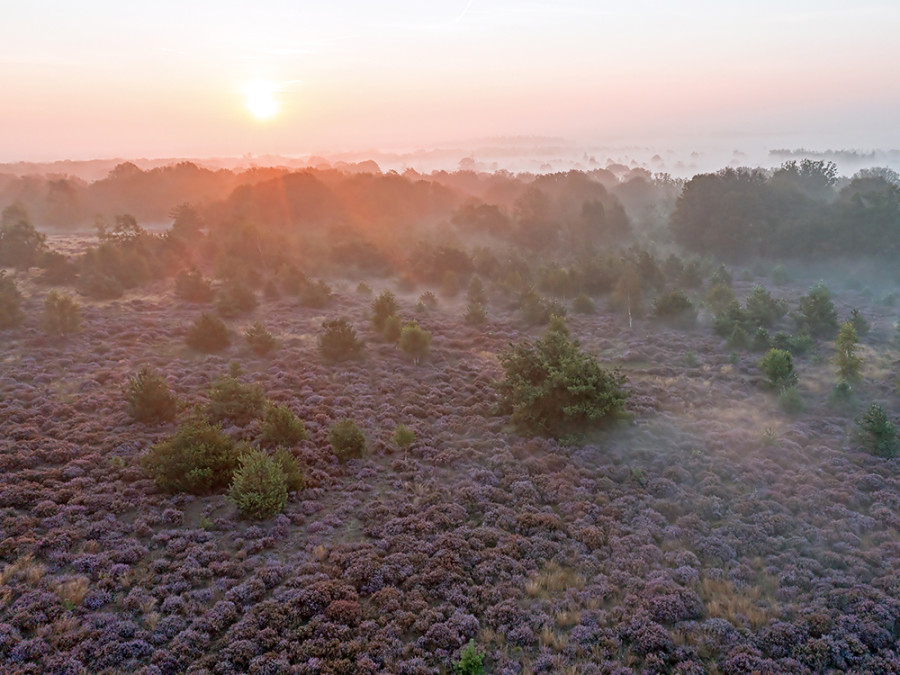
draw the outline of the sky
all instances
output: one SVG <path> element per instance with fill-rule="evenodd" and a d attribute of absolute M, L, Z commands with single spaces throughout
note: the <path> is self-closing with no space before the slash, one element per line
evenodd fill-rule
<path fill-rule="evenodd" d="M 257 0 L 253 3 L 222 0 L 157 0 L 141 3 L 103 0 L 0 0 L 0 161 L 143 157 L 211 157 L 426 148 L 477 139 L 546 136 L 587 144 L 675 147 L 763 145 L 767 147 L 883 149 L 900 148 L 900 2 L 770 1 L 557 0 L 549 2 L 503 0 L 359 1 Z"/>

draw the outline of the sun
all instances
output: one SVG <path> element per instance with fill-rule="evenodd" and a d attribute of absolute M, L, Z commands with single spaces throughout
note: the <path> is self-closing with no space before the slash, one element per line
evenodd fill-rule
<path fill-rule="evenodd" d="M 277 87 L 273 83 L 266 81 L 255 81 L 249 83 L 244 86 L 243 91 L 246 97 L 245 105 L 254 118 L 261 121 L 267 120 L 273 117 L 278 111 L 278 103 L 275 97 Z"/>

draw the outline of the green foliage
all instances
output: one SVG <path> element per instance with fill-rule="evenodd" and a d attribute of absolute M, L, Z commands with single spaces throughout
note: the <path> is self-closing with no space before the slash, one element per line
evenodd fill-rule
<path fill-rule="evenodd" d="M 787 313 L 787 303 L 782 299 L 774 299 L 768 290 L 760 285 L 756 285 L 745 302 L 747 318 L 756 326 L 770 327 Z"/>
<path fill-rule="evenodd" d="M 261 386 L 244 384 L 234 376 L 229 375 L 216 378 L 208 393 L 209 401 L 206 411 L 210 421 L 217 422 L 228 420 L 238 426 L 244 426 L 262 413 L 266 402 L 265 393 Z"/>
<path fill-rule="evenodd" d="M 46 247 L 46 238 L 44 234 L 37 232 L 30 222 L 27 212 L 21 204 L 15 203 L 5 208 L 0 219 L 0 266 L 5 266 L 26 269 L 37 264 Z"/>
<path fill-rule="evenodd" d="M 771 273 L 771 279 L 774 284 L 780 286 L 785 285 L 790 282 L 790 277 L 782 265 L 778 264 L 773 269 Z"/>
<path fill-rule="evenodd" d="M 547 324 L 552 316 L 556 315 L 565 317 L 566 309 L 560 302 L 548 300 L 540 296 L 534 289 L 529 287 L 521 295 L 519 301 L 521 318 L 528 325 L 540 325 Z"/>
<path fill-rule="evenodd" d="M 624 389 L 626 378 L 617 371 L 604 370 L 592 355 L 582 351 L 577 341 L 572 339 L 556 325 L 533 344 L 526 342 L 511 346 L 500 354 L 500 361 L 505 373 L 505 379 L 496 385 L 500 399 L 499 412 L 511 415 L 513 423 L 523 432 L 560 438 L 572 438 L 589 431 L 622 414 L 628 394 Z"/>
<path fill-rule="evenodd" d="M 219 425 L 213 426 L 206 421 L 187 421 L 169 438 L 150 447 L 140 460 L 143 468 L 161 489 L 172 492 L 187 492 L 195 494 L 205 494 L 224 490 L 232 480 L 232 476 L 238 465 L 239 450 L 232 439 L 223 433 Z"/>
<path fill-rule="evenodd" d="M 267 519 L 282 512 L 287 504 L 288 496 L 287 478 L 280 463 L 261 450 L 253 448 L 239 458 L 240 466 L 234 473 L 228 494 L 229 500 L 235 504 L 242 515 L 255 519 Z"/>
<path fill-rule="evenodd" d="M 759 366 L 768 379 L 770 384 L 773 388 L 780 389 L 792 386 L 797 382 L 797 375 L 794 368 L 792 355 L 788 351 L 773 348 L 766 353 L 760 362 Z"/>
<path fill-rule="evenodd" d="M 285 476 L 288 492 L 299 492 L 306 488 L 306 478 L 301 464 L 288 448 L 277 447 L 272 455 L 275 462 L 279 464 Z"/>
<path fill-rule="evenodd" d="M 574 313 L 590 315 L 596 313 L 596 306 L 593 300 L 586 293 L 582 293 L 576 296 L 572 302 L 572 309 Z"/>
<path fill-rule="evenodd" d="M 366 440 L 364 433 L 353 420 L 345 418 L 333 424 L 329 430 L 328 439 L 334 453 L 340 461 L 344 462 L 351 458 L 361 458 L 365 452 Z"/>
<path fill-rule="evenodd" d="M 392 440 L 396 446 L 402 450 L 406 450 L 416 439 L 416 435 L 414 430 L 400 423 L 397 426 L 392 436 Z"/>
<path fill-rule="evenodd" d="M 733 277 L 730 271 L 726 268 L 724 264 L 720 264 L 718 268 L 713 273 L 710 278 L 710 286 L 721 285 L 731 288 L 733 284 Z"/>
<path fill-rule="evenodd" d="M 706 301 L 715 313 L 719 313 L 727 310 L 727 308 L 733 304 L 738 304 L 734 293 L 730 286 L 719 283 L 713 285 L 706 296 Z"/>
<path fill-rule="evenodd" d="M 697 311 L 682 289 L 675 289 L 658 297 L 654 305 L 654 315 L 661 320 L 681 328 L 692 328 L 696 323 Z"/>
<path fill-rule="evenodd" d="M 171 392 L 165 379 L 156 371 L 149 366 L 145 366 L 129 378 L 124 388 L 124 394 L 128 409 L 128 413 L 136 420 L 142 422 L 166 422 L 174 420 L 177 410 L 177 399 Z"/>
<path fill-rule="evenodd" d="M 817 284 L 810 289 L 809 293 L 801 298 L 799 308 L 799 322 L 802 329 L 814 337 L 825 337 L 834 334 L 838 329 L 837 314 L 827 288 L 821 284 Z"/>
<path fill-rule="evenodd" d="M 768 331 L 764 328 L 761 325 L 755 332 L 750 346 L 753 352 L 763 352 L 767 350 L 772 346 L 770 337 Z"/>
<path fill-rule="evenodd" d="M 269 446 L 291 446 L 309 438 L 302 420 L 295 415 L 287 406 L 281 406 L 268 402 L 265 407 L 261 428 L 261 444 Z"/>
<path fill-rule="evenodd" d="M 750 344 L 750 339 L 743 327 L 738 323 L 734 323 L 732 331 L 727 340 L 727 345 L 730 349 L 739 350 L 744 350 L 748 348 Z"/>
<path fill-rule="evenodd" d="M 247 313 L 255 309 L 258 303 L 254 291 L 245 283 L 234 280 L 227 283 L 221 290 L 216 301 L 216 307 L 220 315 L 226 318 L 233 318 L 245 313 Z"/>
<path fill-rule="evenodd" d="M 399 316 L 395 315 L 391 315 L 384 320 L 382 331 L 382 337 L 386 342 L 395 343 L 399 340 L 402 332 L 403 323 Z"/>
<path fill-rule="evenodd" d="M 265 356 L 274 350 L 278 345 L 278 341 L 266 328 L 261 322 L 256 322 L 245 330 L 244 337 L 247 342 L 255 353 L 260 356 Z"/>
<path fill-rule="evenodd" d="M 208 353 L 220 351 L 228 347 L 230 343 L 230 331 L 221 319 L 204 312 L 200 316 L 188 330 L 185 341 L 188 346 L 195 350 Z"/>
<path fill-rule="evenodd" d="M 428 310 L 432 310 L 437 308 L 438 304 L 438 300 L 436 295 L 431 291 L 424 291 L 419 297 L 418 302 L 423 304 Z"/>
<path fill-rule="evenodd" d="M 861 338 L 866 336 L 870 330 L 870 325 L 858 310 L 859 309 L 851 309 L 851 315 L 850 322 L 855 330 L 858 337 Z"/>
<path fill-rule="evenodd" d="M 399 347 L 405 353 L 413 357 L 415 363 L 418 364 L 421 359 L 427 356 L 431 339 L 431 334 L 420 327 L 417 321 L 413 320 L 403 325 L 399 339 Z"/>
<path fill-rule="evenodd" d="M 372 301 L 372 315 L 371 319 L 373 328 L 379 332 L 383 332 L 385 323 L 389 317 L 396 316 L 399 309 L 396 299 L 393 293 L 388 290 L 384 290 Z"/>
<path fill-rule="evenodd" d="M 19 325 L 24 319 L 24 314 L 21 308 L 22 300 L 22 296 L 13 280 L 7 277 L 5 271 L 0 270 L 0 330 L 10 328 Z"/>
<path fill-rule="evenodd" d="M 357 293 L 361 295 L 371 296 L 373 292 L 371 287 L 365 282 L 360 282 L 357 286 Z"/>
<path fill-rule="evenodd" d="M 807 334 L 803 333 L 793 336 L 784 331 L 777 331 L 773 337 L 771 346 L 775 348 L 787 350 L 794 355 L 801 355 L 806 353 L 813 349 L 814 345 L 813 339 Z"/>
<path fill-rule="evenodd" d="M 480 325 L 486 322 L 487 318 L 487 314 L 485 306 L 482 304 L 468 304 L 464 318 L 465 322 L 470 325 Z"/>
<path fill-rule="evenodd" d="M 355 330 L 346 319 L 342 318 L 323 320 L 322 331 L 317 339 L 320 352 L 326 360 L 334 362 L 357 358 L 362 355 L 363 343 L 358 338 Z"/>
<path fill-rule="evenodd" d="M 856 353 L 858 346 L 858 339 L 856 331 L 852 323 L 848 321 L 842 324 L 836 341 L 837 351 L 835 362 L 838 368 L 838 377 L 843 380 L 851 382 L 859 380 L 859 372 L 863 361 Z"/>
<path fill-rule="evenodd" d="M 299 292 L 300 303 L 304 306 L 314 308 L 324 308 L 331 302 L 333 295 L 332 289 L 326 282 L 320 279 L 314 282 L 307 282 L 301 285 Z"/>
<path fill-rule="evenodd" d="M 175 296 L 188 302 L 197 303 L 208 303 L 213 299 L 214 293 L 210 282 L 203 277 L 199 270 L 193 268 L 190 270 L 183 270 L 179 272 L 175 279 Z"/>
<path fill-rule="evenodd" d="M 878 404 L 873 403 L 860 418 L 855 421 L 858 427 L 858 438 L 870 451 L 879 456 L 886 457 L 892 457 L 897 454 L 898 448 L 896 427 L 888 417 L 883 407 Z"/>
<path fill-rule="evenodd" d="M 56 336 L 70 334 L 80 330 L 81 316 L 80 306 L 71 296 L 52 290 L 47 294 L 44 305 L 45 311 L 43 325 L 48 335 Z"/>
<path fill-rule="evenodd" d="M 477 648 L 473 638 L 460 652 L 460 659 L 453 664 L 454 672 L 460 675 L 483 675 L 484 671 L 484 667 L 483 663 L 485 656 L 485 652 Z"/>
<path fill-rule="evenodd" d="M 40 256 L 38 261 L 38 265 L 43 271 L 38 279 L 40 283 L 51 285 L 64 285 L 73 283 L 77 277 L 78 273 L 78 267 L 65 255 L 56 251 L 45 250 Z"/>
<path fill-rule="evenodd" d="M 777 401 L 779 408 L 784 412 L 792 415 L 802 412 L 803 408 L 803 402 L 799 392 L 795 386 L 788 386 L 779 393 Z"/>

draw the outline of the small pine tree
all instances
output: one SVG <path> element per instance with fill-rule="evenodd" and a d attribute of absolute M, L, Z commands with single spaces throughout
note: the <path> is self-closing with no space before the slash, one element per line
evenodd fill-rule
<path fill-rule="evenodd" d="M 431 340 L 431 334 L 420 327 L 417 321 L 413 320 L 405 324 L 402 329 L 399 339 L 399 346 L 402 351 L 413 357 L 414 363 L 418 364 L 428 353 Z"/>
<path fill-rule="evenodd" d="M 7 277 L 5 271 L 0 270 L 0 330 L 13 327 L 19 325 L 24 319 L 24 314 L 21 308 L 22 300 L 22 296 L 12 279 Z"/>
<path fill-rule="evenodd" d="M 286 448 L 280 447 L 275 450 L 272 456 L 276 463 L 280 465 L 286 479 L 288 492 L 298 492 L 306 488 L 306 479 L 305 474 L 297 458 Z"/>
<path fill-rule="evenodd" d="M 807 295 L 800 299 L 799 316 L 800 328 L 814 337 L 823 337 L 834 334 L 838 329 L 837 315 L 827 287 L 820 283 L 812 287 Z"/>
<path fill-rule="evenodd" d="M 280 463 L 270 456 L 255 447 L 239 458 L 239 466 L 235 472 L 229 488 L 228 497 L 237 507 L 241 514 L 247 517 L 260 520 L 269 518 L 282 512 L 287 504 L 288 496 L 287 478 Z"/>
<path fill-rule="evenodd" d="M 207 415 L 212 422 L 219 422 L 227 420 L 238 426 L 244 426 L 262 413 L 266 400 L 264 390 L 258 385 L 249 385 L 243 383 L 235 377 L 230 375 L 218 378 L 213 384 L 209 392 L 209 403 L 207 407 Z"/>
<path fill-rule="evenodd" d="M 399 340 L 402 332 L 403 323 L 399 316 L 395 315 L 391 315 L 386 318 L 383 324 L 382 331 L 382 337 L 386 342 L 395 343 Z"/>
<path fill-rule="evenodd" d="M 379 332 L 383 331 L 386 320 L 390 317 L 396 315 L 399 309 L 396 299 L 393 293 L 388 290 L 384 290 L 372 301 L 372 325 L 375 330 Z"/>
<path fill-rule="evenodd" d="M 849 382 L 858 381 L 862 360 L 856 353 L 858 346 L 858 340 L 856 331 L 852 323 L 848 321 L 842 324 L 836 341 L 837 351 L 835 362 L 838 368 L 838 377 L 842 380 Z"/>
<path fill-rule="evenodd" d="M 789 351 L 778 349 L 770 349 L 764 356 L 760 363 L 760 368 L 767 377 L 771 386 L 776 389 L 781 389 L 792 386 L 797 382 L 797 375 L 794 369 L 793 360 Z"/>
<path fill-rule="evenodd" d="M 351 458 L 361 458 L 365 452 L 366 440 L 364 433 L 353 420 L 345 418 L 333 424 L 329 430 L 328 439 L 334 453 L 340 461 L 344 462 Z"/>
<path fill-rule="evenodd" d="M 465 322 L 470 325 L 480 325 L 486 322 L 487 318 L 487 313 L 484 304 L 468 304 L 464 318 Z"/>
<path fill-rule="evenodd" d="M 226 325 L 218 318 L 208 313 L 203 313 L 188 330 L 185 340 L 188 346 L 198 351 L 210 353 L 220 351 L 228 347 L 230 343 L 230 332 Z"/>
<path fill-rule="evenodd" d="M 473 638 L 460 652 L 460 659 L 453 664 L 454 672 L 460 675 L 483 675 L 484 671 L 484 664 L 485 652 L 477 648 Z"/>
<path fill-rule="evenodd" d="M 870 325 L 865 318 L 859 311 L 858 309 L 852 309 L 850 321 L 856 331 L 858 338 L 863 338 L 870 332 Z"/>
<path fill-rule="evenodd" d="M 414 430 L 400 423 L 397 426 L 392 436 L 392 440 L 398 448 L 405 451 L 416 439 L 416 435 Z"/>
<path fill-rule="evenodd" d="M 336 362 L 360 357 L 364 345 L 358 338 L 355 330 L 345 318 L 323 320 L 322 331 L 317 339 L 320 352 L 327 361 Z"/>
<path fill-rule="evenodd" d="M 192 268 L 191 270 L 182 270 L 175 278 L 175 296 L 190 303 L 209 303 L 213 298 L 214 292 L 209 281 L 203 278 L 202 274 L 196 269 Z"/>
<path fill-rule="evenodd" d="M 172 492 L 187 492 L 195 494 L 207 494 L 225 489 L 231 481 L 234 472 L 238 465 L 240 450 L 231 438 L 224 434 L 219 426 L 212 426 L 206 420 L 186 422 L 169 438 L 152 446 L 141 459 L 141 465 L 161 489 Z"/>
<path fill-rule="evenodd" d="M 470 305 L 481 305 L 483 306 L 487 304 L 487 297 L 483 282 L 478 276 L 473 276 L 467 288 L 467 303 Z"/>
<path fill-rule="evenodd" d="M 260 356 L 265 356 L 271 352 L 278 346 L 278 342 L 274 336 L 269 332 L 261 322 L 256 322 L 244 331 L 244 337 L 247 342 L 255 353 Z"/>
<path fill-rule="evenodd" d="M 177 410 L 177 400 L 171 392 L 165 379 L 156 371 L 148 366 L 144 366 L 135 374 L 131 376 L 126 384 L 124 393 L 129 413 L 135 420 L 146 423 L 157 422 L 168 422 L 174 420 Z"/>
<path fill-rule="evenodd" d="M 279 406 L 267 401 L 261 425 L 261 444 L 269 446 L 291 446 L 309 438 L 302 420 L 295 415 L 287 406 Z"/>
<path fill-rule="evenodd" d="M 63 336 L 80 330 L 81 316 L 80 305 L 70 296 L 53 290 L 47 294 L 45 302 L 44 328 L 49 335 L 58 336 Z"/>
<path fill-rule="evenodd" d="M 859 428 L 858 436 L 863 444 L 874 454 L 884 457 L 892 457 L 897 454 L 898 448 L 896 427 L 888 417 L 883 407 L 878 404 L 873 403 L 860 418 L 855 421 Z"/>

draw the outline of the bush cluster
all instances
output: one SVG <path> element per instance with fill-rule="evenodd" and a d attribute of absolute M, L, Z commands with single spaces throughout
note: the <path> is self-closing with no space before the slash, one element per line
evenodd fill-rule
<path fill-rule="evenodd" d="M 141 459 L 142 466 L 161 489 L 172 492 L 186 492 L 194 494 L 205 494 L 222 491 L 228 486 L 238 465 L 241 450 L 230 437 L 225 434 L 218 425 L 214 426 L 204 420 L 193 420 L 184 423 L 167 439 L 151 446 Z"/>
<path fill-rule="evenodd" d="M 353 420 L 345 418 L 333 424 L 329 430 L 328 439 L 334 453 L 342 463 L 352 458 L 361 458 L 365 452 L 366 439 L 362 430 Z"/>
<path fill-rule="evenodd" d="M 129 378 L 125 386 L 125 398 L 128 408 L 128 412 L 135 420 L 148 423 L 153 422 L 168 422 L 174 420 L 177 410 L 177 400 L 171 392 L 165 379 L 156 371 L 147 365 Z"/>

